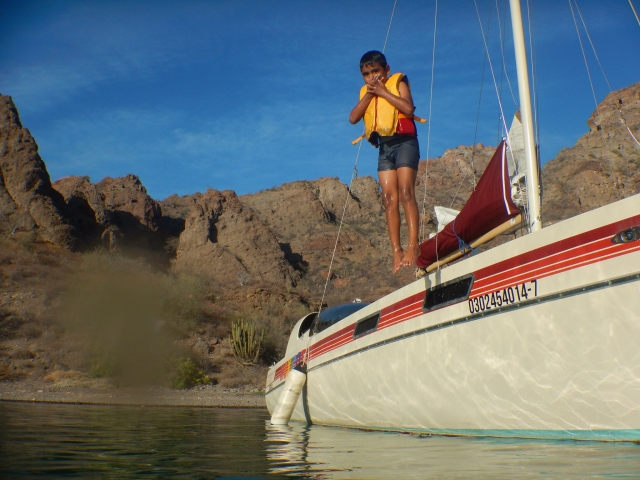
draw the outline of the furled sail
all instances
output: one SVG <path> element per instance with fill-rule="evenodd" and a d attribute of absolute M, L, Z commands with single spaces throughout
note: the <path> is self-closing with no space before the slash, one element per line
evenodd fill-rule
<path fill-rule="evenodd" d="M 520 207 L 525 207 L 527 198 L 526 191 L 526 162 L 524 142 L 524 132 L 520 116 L 520 110 L 515 113 L 508 136 L 510 148 L 507 150 L 509 174 L 511 181 L 511 188 L 512 198 L 515 204 Z"/>
<path fill-rule="evenodd" d="M 511 183 L 507 163 L 506 144 L 503 140 L 498 147 L 467 203 L 454 220 L 435 236 L 420 245 L 421 253 L 416 263 L 418 267 L 425 268 L 449 254 L 461 248 L 514 217 L 518 215 L 520 211 L 511 198 Z"/>
<path fill-rule="evenodd" d="M 434 210 L 436 215 L 437 223 L 438 221 L 437 232 L 442 231 L 451 221 L 455 219 L 460 212 L 457 210 L 440 206 L 434 206 Z"/>

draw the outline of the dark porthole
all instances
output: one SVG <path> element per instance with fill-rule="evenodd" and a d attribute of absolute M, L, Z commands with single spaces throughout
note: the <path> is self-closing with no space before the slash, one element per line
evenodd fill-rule
<path fill-rule="evenodd" d="M 473 275 L 469 274 L 426 290 L 423 306 L 423 311 L 428 312 L 467 300 L 469 296 L 473 282 Z"/>
<path fill-rule="evenodd" d="M 317 315 L 317 311 L 307 315 L 302 322 L 300 326 L 298 336 L 299 338 L 303 336 L 306 332 L 310 330 L 311 327 L 313 322 Z"/>
<path fill-rule="evenodd" d="M 613 237 L 612 240 L 613 243 L 618 244 L 629 243 L 635 241 L 640 240 L 640 227 L 633 227 L 618 233 L 618 234 Z"/>
<path fill-rule="evenodd" d="M 313 323 L 311 334 L 312 335 L 319 333 L 346 318 L 361 309 L 370 304 L 366 302 L 358 302 L 356 303 L 352 303 L 340 305 L 328 308 L 318 314 Z"/>
<path fill-rule="evenodd" d="M 355 338 L 374 332 L 377 328 L 380 312 L 368 317 L 356 323 L 354 331 L 354 338 Z"/>

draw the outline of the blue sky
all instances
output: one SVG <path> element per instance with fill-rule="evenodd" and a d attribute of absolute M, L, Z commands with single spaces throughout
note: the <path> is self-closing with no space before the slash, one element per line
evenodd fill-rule
<path fill-rule="evenodd" d="M 24 125 L 32 131 L 53 180 L 69 175 L 89 175 L 93 181 L 135 173 L 155 199 L 213 189 L 250 193 L 291 181 L 331 176 L 349 182 L 358 149 L 350 143 L 363 129 L 347 122 L 362 83 L 358 66 L 360 56 L 369 49 L 382 49 L 394 1 L 259 1 L 255 0 L 183 1 L 69 1 L 3 0 L 0 21 L 0 93 L 14 97 Z M 473 0 L 439 0 L 434 88 L 429 143 L 427 126 L 419 126 L 422 158 L 439 156 L 447 149 L 475 141 L 495 146 L 499 135 L 497 97 L 487 64 L 481 89 L 484 48 Z M 586 121 L 595 107 L 568 0 L 531 0 L 538 91 L 542 160 L 547 161 L 587 131 Z M 615 90 L 640 81 L 640 29 L 627 0 L 577 0 L 611 87 Z M 405 72 L 410 79 L 418 115 L 428 117 L 429 109 L 435 0 L 398 0 L 385 53 L 392 70 Z M 500 85 L 501 62 L 499 33 L 507 20 L 505 51 L 507 77 L 516 88 L 509 19 L 505 20 L 505 0 L 478 0 L 483 27 L 489 38 L 491 58 Z M 376 175 L 376 149 L 364 144 L 358 160 L 359 175 Z M 599 102 L 609 91 L 582 30 Z M 509 120 L 516 109 L 505 76 L 501 75 L 504 110 Z"/>

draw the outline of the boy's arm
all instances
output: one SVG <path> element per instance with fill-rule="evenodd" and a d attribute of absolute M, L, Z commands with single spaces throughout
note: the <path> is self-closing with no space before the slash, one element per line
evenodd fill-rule
<path fill-rule="evenodd" d="M 367 92 L 359 101 L 353 109 L 349 116 L 349 120 L 351 124 L 356 124 L 361 120 L 369 105 L 374 96 L 372 93 Z"/>
<path fill-rule="evenodd" d="M 371 93 L 373 95 L 383 98 L 403 114 L 408 115 L 413 115 L 415 108 L 409 87 L 407 83 L 401 81 L 398 86 L 399 96 L 393 95 L 380 80 L 378 80 L 371 85 L 367 85 L 367 94 Z"/>

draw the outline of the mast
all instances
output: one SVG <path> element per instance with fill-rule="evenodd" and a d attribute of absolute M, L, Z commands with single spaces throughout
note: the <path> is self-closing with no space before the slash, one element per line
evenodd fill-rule
<path fill-rule="evenodd" d="M 531 100 L 527 62 L 520 0 L 510 0 L 511 13 L 516 61 L 521 118 L 523 127 L 526 165 L 527 170 L 526 174 L 527 194 L 529 213 L 529 231 L 533 232 L 542 228 L 540 208 L 540 190 L 538 174 L 538 167 L 534 136 Z"/>

